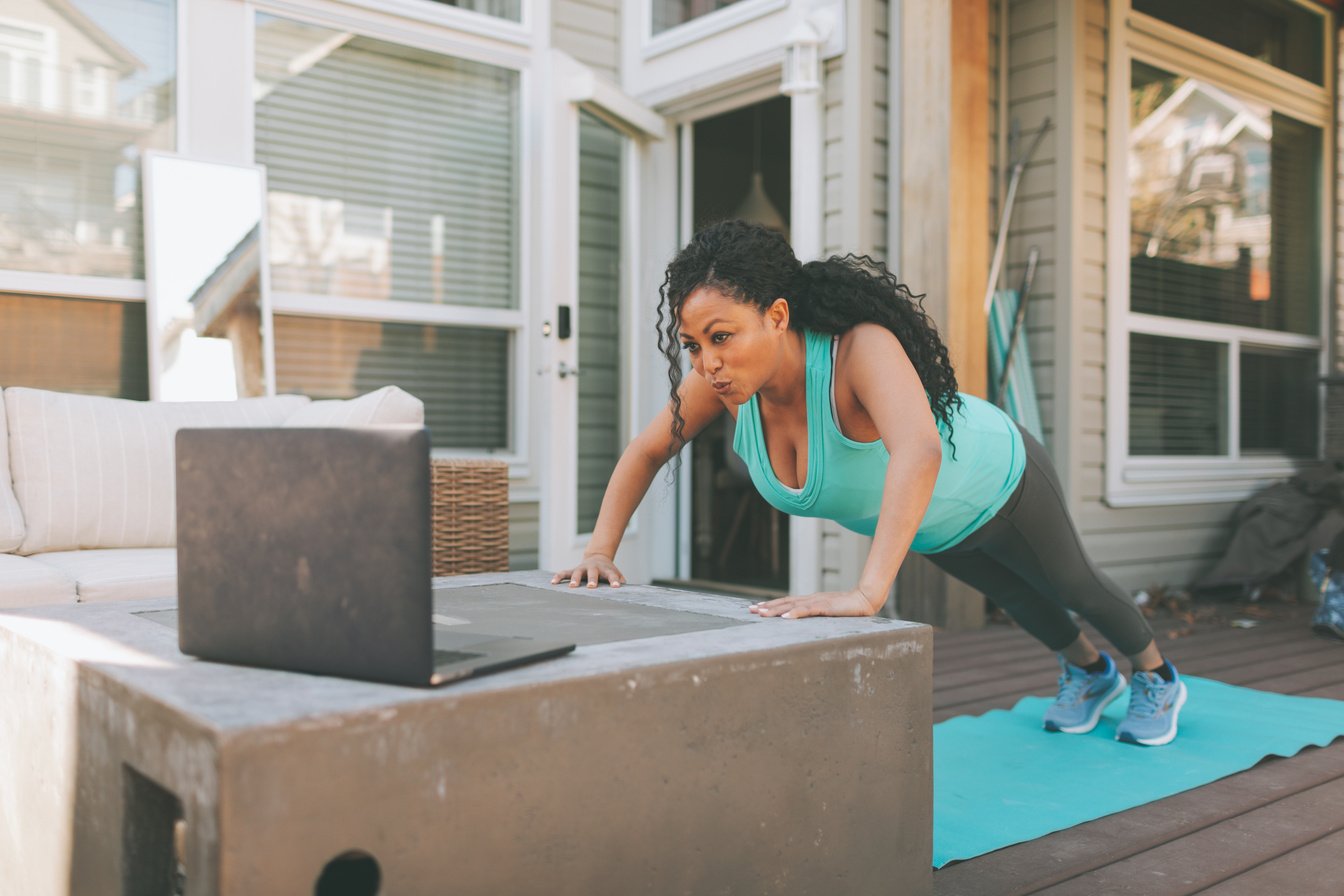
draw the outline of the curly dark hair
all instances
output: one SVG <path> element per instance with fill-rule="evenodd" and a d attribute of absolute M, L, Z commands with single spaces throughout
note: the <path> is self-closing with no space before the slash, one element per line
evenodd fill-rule
<path fill-rule="evenodd" d="M 684 300 L 700 287 L 709 287 L 738 302 L 755 306 L 763 313 L 778 297 L 787 299 L 790 309 L 790 329 L 840 334 L 863 322 L 882 324 L 897 337 L 920 377 L 936 420 L 947 429 L 951 443 L 952 412 L 962 404 L 947 349 L 923 306 L 924 295 L 916 295 L 880 262 L 866 255 L 849 254 L 801 264 L 782 234 L 742 220 L 726 220 L 702 228 L 668 265 L 660 293 L 657 323 L 658 347 L 668 362 L 674 444 L 678 449 L 686 443 L 679 391 L 681 382 L 679 312 Z"/>

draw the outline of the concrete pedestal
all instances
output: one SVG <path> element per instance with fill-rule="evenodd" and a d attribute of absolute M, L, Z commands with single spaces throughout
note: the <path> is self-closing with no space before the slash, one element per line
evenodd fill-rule
<path fill-rule="evenodd" d="M 576 639 L 581 647 L 567 657 L 436 689 L 414 689 L 200 662 L 179 653 L 174 629 L 145 614 L 172 609 L 169 601 L 33 609 L 0 614 L 0 893 L 168 893 L 175 869 L 173 830 L 183 832 L 187 893 L 200 894 L 314 893 L 335 882 L 347 893 L 428 894 L 922 894 L 931 892 L 931 637 L 928 627 L 885 619 L 757 620 L 742 600 L 636 586 L 578 592 L 551 587 L 539 572 L 440 579 L 435 611 L 489 625 L 521 613 L 552 637 Z M 512 607 L 459 588 L 517 582 L 552 592 Z"/>

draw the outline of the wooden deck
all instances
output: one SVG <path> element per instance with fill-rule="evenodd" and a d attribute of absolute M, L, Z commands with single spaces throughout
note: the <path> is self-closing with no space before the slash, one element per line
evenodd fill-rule
<path fill-rule="evenodd" d="M 1308 748 L 1290 759 L 1271 758 L 1246 771 L 1181 794 L 940 869 L 933 876 L 936 896 L 1008 896 L 1012 894 L 1173 896 L 1196 893 L 1229 896 L 1344 896 L 1344 738 L 1324 748 Z M 1288 617 L 1247 629 L 1199 624 L 1189 636 L 1167 638 L 1184 625 L 1155 623 L 1160 646 L 1183 673 L 1281 693 L 1344 699 L 1344 644 L 1309 632 L 1309 607 L 1287 609 Z M 977 632 L 935 634 L 933 721 L 1010 706 L 1025 695 L 1053 696 L 1057 671 L 1052 655 L 1019 629 L 997 626 Z"/>

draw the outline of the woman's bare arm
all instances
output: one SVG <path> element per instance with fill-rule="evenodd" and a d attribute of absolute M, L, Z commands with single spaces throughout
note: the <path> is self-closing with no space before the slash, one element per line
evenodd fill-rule
<path fill-rule="evenodd" d="M 569 578 L 571 588 L 586 580 L 591 589 L 604 579 L 617 587 L 625 580 L 614 564 L 614 557 L 630 520 L 658 472 L 678 452 L 672 436 L 672 416 L 670 402 L 624 450 L 609 480 L 589 544 L 578 566 L 558 571 L 551 581 L 556 584 Z M 701 376 L 692 375 L 683 381 L 679 391 L 682 401 L 681 413 L 685 422 L 684 436 L 688 442 L 725 411 L 725 405 Z"/>
<path fill-rule="evenodd" d="M 871 601 L 874 613 L 881 608 L 929 505 L 942 460 L 942 440 L 920 378 L 894 335 L 885 329 L 871 324 L 855 334 L 857 365 L 850 376 L 857 396 L 869 413 L 890 455 L 884 483 L 883 497 L 872 545 L 860 577 L 859 588 Z"/>

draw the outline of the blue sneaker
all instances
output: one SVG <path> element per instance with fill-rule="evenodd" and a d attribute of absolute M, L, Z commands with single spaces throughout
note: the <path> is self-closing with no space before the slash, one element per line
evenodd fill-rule
<path fill-rule="evenodd" d="M 1166 745 L 1176 737 L 1179 712 L 1187 699 L 1187 690 L 1173 666 L 1168 662 L 1174 678 L 1169 683 L 1155 672 L 1135 672 L 1133 679 L 1127 716 L 1117 727 L 1116 740 L 1148 746 Z"/>
<path fill-rule="evenodd" d="M 1046 711 L 1043 722 L 1045 730 L 1073 734 L 1089 733 L 1096 726 L 1105 708 L 1123 692 L 1127 681 L 1118 671 L 1113 660 L 1104 652 L 1100 655 L 1106 660 L 1106 667 L 1102 672 L 1091 673 L 1059 656 L 1061 671 L 1058 694 L 1054 702 Z"/>

